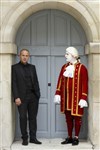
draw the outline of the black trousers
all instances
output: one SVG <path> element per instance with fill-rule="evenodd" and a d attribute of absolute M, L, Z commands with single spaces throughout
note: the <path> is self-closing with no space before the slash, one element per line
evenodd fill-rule
<path fill-rule="evenodd" d="M 33 100 L 35 101 L 32 101 L 28 99 L 19 106 L 18 107 L 19 116 L 20 122 L 20 126 L 22 137 L 23 140 L 28 139 L 27 124 L 28 121 L 29 123 L 29 131 L 30 139 L 32 139 L 36 138 L 37 124 L 37 120 L 38 104 L 38 100 L 36 99 Z"/>

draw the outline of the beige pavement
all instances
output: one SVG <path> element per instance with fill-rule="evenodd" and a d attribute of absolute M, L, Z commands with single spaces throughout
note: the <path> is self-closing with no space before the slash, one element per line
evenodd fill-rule
<path fill-rule="evenodd" d="M 23 146 L 22 143 L 21 145 L 22 141 L 16 141 L 12 144 L 11 149 L 12 150 L 93 150 L 93 148 L 90 142 L 88 141 L 80 141 L 79 145 L 75 146 L 70 145 L 72 144 L 63 145 L 62 146 L 61 141 L 63 141 L 63 139 L 39 139 L 42 143 L 42 145 L 38 145 L 30 143 L 29 142 L 28 146 Z"/>

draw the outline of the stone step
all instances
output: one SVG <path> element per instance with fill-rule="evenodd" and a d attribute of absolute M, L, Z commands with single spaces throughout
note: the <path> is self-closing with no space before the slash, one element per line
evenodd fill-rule
<path fill-rule="evenodd" d="M 63 139 L 38 139 L 43 143 L 40 145 L 38 145 L 30 143 L 29 142 L 28 146 L 24 146 L 20 143 L 22 143 L 22 141 L 16 141 L 12 144 L 11 149 L 12 150 L 93 150 L 91 143 L 88 141 L 82 141 L 81 139 L 79 145 L 75 146 L 73 146 L 70 144 L 63 145 L 62 146 L 61 141 L 63 141 Z"/>

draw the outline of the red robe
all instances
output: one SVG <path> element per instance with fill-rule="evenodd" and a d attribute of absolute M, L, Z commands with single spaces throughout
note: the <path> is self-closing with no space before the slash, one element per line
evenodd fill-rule
<path fill-rule="evenodd" d="M 64 111 L 66 110 L 71 111 L 71 115 L 76 116 L 82 116 L 83 114 L 83 110 L 85 110 L 78 105 L 78 104 L 81 98 L 82 99 L 87 100 L 88 88 L 88 75 L 86 67 L 83 64 L 79 63 L 75 64 L 75 68 L 74 77 L 72 78 L 63 76 L 63 72 L 64 74 L 65 68 L 70 64 L 68 63 L 64 65 L 63 65 L 61 69 L 61 71 L 59 75 L 57 86 L 56 93 L 54 94 L 62 96 L 61 97 L 61 103 L 60 108 L 62 113 L 66 112 Z"/>

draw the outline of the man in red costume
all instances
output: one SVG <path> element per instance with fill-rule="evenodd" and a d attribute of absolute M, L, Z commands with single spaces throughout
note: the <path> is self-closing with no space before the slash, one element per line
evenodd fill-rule
<path fill-rule="evenodd" d="M 86 67 L 81 63 L 80 62 L 79 54 L 77 49 L 73 47 L 68 47 L 66 50 L 66 55 L 65 55 L 67 63 L 62 66 L 61 71 L 59 75 L 57 86 L 55 94 L 54 101 L 56 103 L 60 103 L 61 114 L 62 113 L 66 114 L 65 115 L 67 125 L 68 133 L 68 137 L 60 144 L 67 144 L 72 143 L 73 146 L 79 144 L 79 139 L 78 139 L 81 126 L 82 122 L 82 117 L 84 109 L 84 107 L 85 107 L 89 106 L 87 104 L 88 86 L 88 73 Z M 73 127 L 75 127 L 75 135 L 73 138 L 72 135 Z"/>

